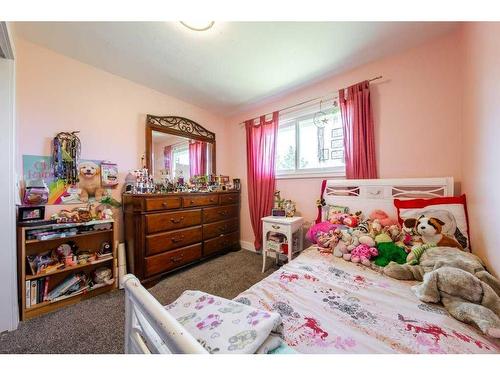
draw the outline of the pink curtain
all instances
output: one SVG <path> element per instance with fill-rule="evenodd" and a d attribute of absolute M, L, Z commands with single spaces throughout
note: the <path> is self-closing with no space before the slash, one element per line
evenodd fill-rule
<path fill-rule="evenodd" d="M 189 152 L 190 174 L 191 177 L 195 176 L 204 175 L 206 174 L 207 166 L 207 143 L 200 141 L 192 141 L 189 145 Z"/>
<path fill-rule="evenodd" d="M 172 159 L 172 146 L 170 145 L 164 147 L 164 169 L 168 171 L 169 175 L 171 175 Z"/>
<path fill-rule="evenodd" d="M 377 178 L 377 173 L 375 149 L 374 128 L 370 98 L 370 89 L 368 80 L 339 91 L 339 99 L 341 114 L 344 136 L 346 175 L 347 179 L 372 179 Z"/>
<path fill-rule="evenodd" d="M 276 139 L 278 124 L 278 112 L 273 112 L 271 120 L 266 121 L 265 116 L 261 116 L 257 125 L 252 119 L 245 122 L 246 132 L 247 162 L 248 197 L 251 221 L 252 226 L 255 237 L 254 245 L 256 250 L 262 248 L 262 227 L 261 218 L 270 215 L 273 204 L 273 197 L 275 189 L 275 161 Z"/>

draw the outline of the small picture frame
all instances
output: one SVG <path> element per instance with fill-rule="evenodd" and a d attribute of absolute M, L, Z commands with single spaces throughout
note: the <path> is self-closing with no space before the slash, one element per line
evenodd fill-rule
<path fill-rule="evenodd" d="M 277 209 L 273 208 L 272 211 L 272 216 L 281 217 L 285 217 L 286 215 L 286 211 L 283 209 Z"/>
<path fill-rule="evenodd" d="M 43 206 L 20 206 L 18 210 L 18 222 L 22 223 L 37 220 L 44 220 L 45 212 L 45 207 Z"/>
<path fill-rule="evenodd" d="M 101 183 L 102 187 L 113 187 L 117 185 L 118 185 L 118 169 L 117 164 L 113 163 L 106 162 L 102 162 L 101 165 Z"/>

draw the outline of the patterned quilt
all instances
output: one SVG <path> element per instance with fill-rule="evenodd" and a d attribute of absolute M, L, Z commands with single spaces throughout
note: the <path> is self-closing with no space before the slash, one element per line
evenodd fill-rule
<path fill-rule="evenodd" d="M 423 303 L 416 298 L 410 288 L 415 282 L 406 282 L 392 279 L 366 267 L 334 257 L 330 254 L 322 254 L 312 247 L 303 252 L 295 259 L 235 298 L 239 302 L 259 308 L 279 312 L 284 323 L 284 338 L 287 344 L 299 353 L 500 353 L 500 341 L 486 338 L 474 328 L 452 318 L 441 305 Z"/>

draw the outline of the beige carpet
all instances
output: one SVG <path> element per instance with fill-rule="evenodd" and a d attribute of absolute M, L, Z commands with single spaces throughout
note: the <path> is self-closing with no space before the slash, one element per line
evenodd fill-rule
<path fill-rule="evenodd" d="M 117 290 L 82 302 L 25 322 L 20 322 L 19 327 L 16 331 L 4 333 L 0 337 L 0 353 L 123 353 L 124 329 L 124 291 Z M 186 289 L 200 290 L 216 295 L 231 299 L 275 270 L 271 265 L 265 275 L 261 273 L 262 259 L 260 255 L 243 250 L 218 257 L 178 272 L 164 279 L 149 290 L 163 305 L 173 301 Z M 274 264 L 271 260 L 267 264 Z"/>

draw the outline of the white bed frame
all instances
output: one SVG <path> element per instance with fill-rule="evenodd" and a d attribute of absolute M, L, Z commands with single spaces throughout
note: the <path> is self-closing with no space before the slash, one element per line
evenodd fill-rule
<path fill-rule="evenodd" d="M 196 339 L 187 332 L 184 328 L 140 283 L 134 275 L 129 274 L 124 277 L 123 283 L 125 291 L 125 353 L 130 354 L 137 353 L 181 353 L 204 354 L 208 353 Z M 351 211 L 361 210 L 366 213 L 374 209 L 382 209 L 390 215 L 396 216 L 396 212 L 393 202 L 394 198 L 406 199 L 413 198 L 428 198 L 453 196 L 453 177 L 443 178 L 388 179 L 366 180 L 327 180 L 323 197 L 327 204 L 343 206 L 348 206 Z"/>
<path fill-rule="evenodd" d="M 383 209 L 390 217 L 397 218 L 397 213 L 394 204 L 394 199 L 432 198 L 453 196 L 453 190 L 454 182 L 452 177 L 444 177 L 440 178 L 417 178 L 395 179 L 376 179 L 354 180 L 327 180 L 325 189 L 322 197 L 325 201 L 326 205 L 348 206 L 351 212 L 361 211 L 367 214 L 376 209 Z M 326 217 L 327 211 L 326 206 L 322 211 L 322 222 Z"/>

